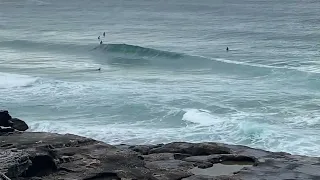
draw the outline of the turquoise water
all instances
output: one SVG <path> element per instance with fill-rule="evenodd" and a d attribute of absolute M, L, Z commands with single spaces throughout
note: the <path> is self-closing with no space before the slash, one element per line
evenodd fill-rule
<path fill-rule="evenodd" d="M 123 143 L 136 144 L 182 141 L 198 142 L 211 141 L 245 145 L 275 151 L 282 151 L 298 154 L 319 156 L 320 146 L 320 93 L 319 12 L 320 1 L 283 0 L 255 1 L 246 0 L 232 1 L 209 0 L 193 1 L 187 0 L 165 1 L 105 1 L 19 0 L 15 1 L 1 0 L 0 5 L 0 109 L 8 109 L 13 116 L 24 119 L 30 126 L 30 131 L 41 131 L 78 134 L 113 144 Z M 98 35 L 102 37 L 103 44 L 99 46 Z M 106 31 L 106 38 L 101 36 Z M 226 47 L 231 48 L 227 53 Z"/>

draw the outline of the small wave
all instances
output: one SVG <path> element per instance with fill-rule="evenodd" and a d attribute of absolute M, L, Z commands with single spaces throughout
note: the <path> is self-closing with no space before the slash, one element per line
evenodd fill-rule
<path fill-rule="evenodd" d="M 299 127 L 320 127 L 320 120 L 319 113 L 315 112 L 317 113 L 311 113 L 307 114 L 305 113 L 301 113 L 301 115 L 298 115 L 293 117 L 289 117 L 285 118 L 285 122 L 289 125 Z"/>
<path fill-rule="evenodd" d="M 307 66 L 293 66 L 287 63 L 288 62 L 277 63 L 276 65 L 276 63 L 269 65 L 260 64 L 248 62 L 233 61 L 231 60 L 220 58 L 210 58 L 211 60 L 223 63 L 230 64 L 246 66 L 255 68 L 266 69 L 284 70 L 291 71 L 295 71 L 303 73 L 312 73 L 319 74 L 320 72 L 318 67 L 313 65 L 310 63 L 303 63 Z M 206 57 L 199 56 L 199 57 L 206 58 Z"/>
<path fill-rule="evenodd" d="M 225 63 L 231 64 L 242 65 L 255 67 L 260 68 L 280 68 L 282 67 L 277 67 L 265 65 L 250 63 L 246 62 L 234 61 L 226 59 L 220 58 L 212 58 L 212 60 L 213 60 Z"/>
<path fill-rule="evenodd" d="M 197 124 L 201 126 L 208 126 L 216 124 L 217 122 L 221 122 L 221 118 L 215 117 L 214 115 L 210 114 L 210 111 L 202 109 L 184 109 L 185 113 L 182 118 L 182 120 Z"/>
<path fill-rule="evenodd" d="M 38 79 L 37 77 L 33 77 L 25 75 L 12 74 L 6 73 L 0 73 L 0 89 L 14 88 L 19 87 L 27 87 L 31 85 L 37 81 Z"/>
<path fill-rule="evenodd" d="M 264 139 L 263 134 L 263 133 L 267 126 L 266 124 L 264 125 L 251 122 L 243 121 L 239 123 L 237 128 L 235 130 L 233 135 L 235 136 L 233 137 L 239 137 L 237 140 L 243 144 L 250 144 L 258 142 Z"/>
<path fill-rule="evenodd" d="M 160 57 L 179 58 L 183 56 L 182 54 L 177 53 L 173 52 L 165 51 L 149 48 L 134 45 L 124 44 L 103 44 L 94 48 L 93 50 L 101 50 L 105 52 L 111 52 L 115 53 L 128 54 L 145 57 Z"/>

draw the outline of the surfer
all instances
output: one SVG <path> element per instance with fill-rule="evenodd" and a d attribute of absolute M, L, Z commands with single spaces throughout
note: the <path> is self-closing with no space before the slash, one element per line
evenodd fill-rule
<path fill-rule="evenodd" d="M 100 41 L 100 45 L 101 44 L 104 42 Z"/>
<path fill-rule="evenodd" d="M 101 69 L 101 68 L 102 67 L 98 68 L 98 71 L 102 70 Z"/>
<path fill-rule="evenodd" d="M 105 31 L 103 34 L 104 38 L 105 36 Z"/>
<path fill-rule="evenodd" d="M 98 40 L 100 41 L 100 36 L 98 36 Z"/>
<path fill-rule="evenodd" d="M 226 51 L 229 51 L 229 48 L 227 46 Z"/>

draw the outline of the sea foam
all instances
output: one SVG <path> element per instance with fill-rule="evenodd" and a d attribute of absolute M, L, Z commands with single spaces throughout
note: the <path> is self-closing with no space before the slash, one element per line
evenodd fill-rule
<path fill-rule="evenodd" d="M 26 87 L 31 85 L 37 81 L 38 79 L 39 78 L 35 77 L 24 75 L 15 74 L 5 73 L 0 73 L 0 89 L 14 88 L 21 87 Z"/>

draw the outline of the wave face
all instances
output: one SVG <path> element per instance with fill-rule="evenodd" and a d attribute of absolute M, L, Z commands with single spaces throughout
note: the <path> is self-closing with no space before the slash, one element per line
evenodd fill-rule
<path fill-rule="evenodd" d="M 93 49 L 98 50 L 100 50 L 106 52 L 110 52 L 122 54 L 126 54 L 130 56 L 149 57 L 160 57 L 176 59 L 176 58 L 180 58 L 184 55 L 177 53 L 172 52 L 157 50 L 158 49 L 147 48 L 139 46 L 134 45 L 122 44 L 103 44 Z"/>
<path fill-rule="evenodd" d="M 43 131 L 61 133 L 72 133 L 93 138 L 114 144 L 124 143 L 131 144 L 151 144 L 175 141 L 187 141 L 192 142 L 211 141 L 238 144 L 275 151 L 283 151 L 296 154 L 319 156 L 320 148 L 320 84 L 319 41 L 320 37 L 318 25 L 320 14 L 320 1 L 296 1 L 284 0 L 254 1 L 250 0 L 232 1 L 193 0 L 157 1 L 99 1 L 26 0 L 22 1 L 0 1 L 0 109 L 8 109 L 13 116 L 25 119 L 30 126 L 30 131 Z M 98 36 L 102 38 L 103 44 L 99 45 Z M 106 37 L 100 36 L 106 31 Z"/>
<path fill-rule="evenodd" d="M 181 53 L 165 51 L 156 49 L 148 48 L 140 46 L 125 44 L 103 44 L 94 48 L 92 51 L 94 54 L 95 58 L 98 63 L 114 65 L 121 66 L 140 67 L 153 68 L 160 68 L 164 70 L 183 69 L 195 69 L 205 67 L 205 64 L 200 64 L 195 61 L 189 56 Z M 208 63 L 208 59 L 207 62 L 204 61 L 203 63 Z"/>

